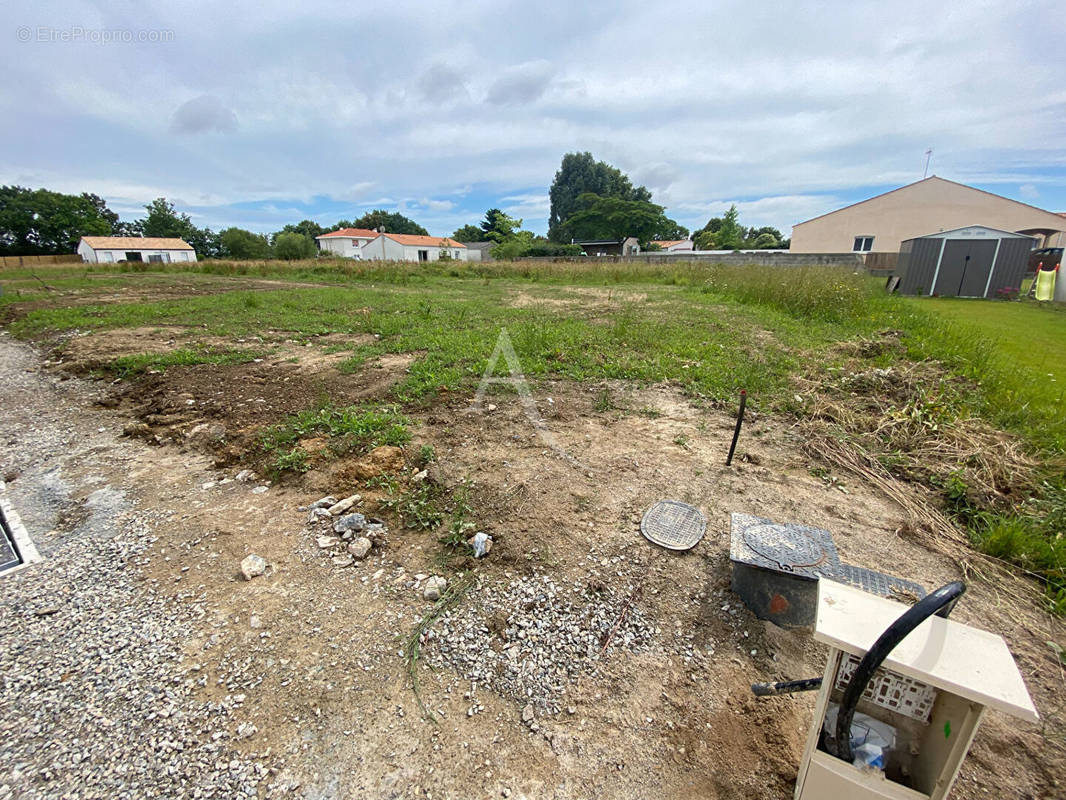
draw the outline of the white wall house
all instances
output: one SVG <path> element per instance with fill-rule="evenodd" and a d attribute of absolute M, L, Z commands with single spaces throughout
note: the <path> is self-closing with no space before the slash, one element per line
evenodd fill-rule
<path fill-rule="evenodd" d="M 361 260 L 433 261 L 440 260 L 442 253 L 455 260 L 468 260 L 468 251 L 465 245 L 448 238 L 414 235 L 381 233 L 359 229 L 343 229 L 316 237 L 320 250 L 343 257 Z"/>
<path fill-rule="evenodd" d="M 89 236 L 81 238 L 77 250 L 83 261 L 89 263 L 145 262 L 152 263 L 197 262 L 196 254 L 191 246 L 180 238 L 116 237 Z"/>
<path fill-rule="evenodd" d="M 378 232 L 373 230 L 353 228 L 344 228 L 315 237 L 320 251 L 336 255 L 342 257 L 359 259 L 364 257 L 361 248 L 371 240 L 381 236 Z"/>

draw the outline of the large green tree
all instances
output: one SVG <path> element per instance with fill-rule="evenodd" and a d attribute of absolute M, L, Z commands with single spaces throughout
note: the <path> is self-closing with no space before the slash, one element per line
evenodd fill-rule
<path fill-rule="evenodd" d="M 459 228 L 453 233 L 452 238 L 463 243 L 467 243 L 483 241 L 482 237 L 483 232 L 479 226 L 468 224 Z"/>
<path fill-rule="evenodd" d="M 723 216 L 711 218 L 703 228 L 694 232 L 694 245 L 697 250 L 733 250 L 743 248 L 746 244 L 748 230 L 739 224 L 739 211 L 734 203 Z"/>
<path fill-rule="evenodd" d="M 274 244 L 274 253 L 277 258 L 287 260 L 308 259 L 316 257 L 317 248 L 314 240 L 309 236 L 295 232 L 282 232 L 275 237 Z"/>
<path fill-rule="evenodd" d="M 107 221 L 113 234 L 119 223 L 119 215 L 108 208 L 104 199 L 93 193 L 82 193 L 81 197 L 90 203 L 101 218 Z"/>
<path fill-rule="evenodd" d="M 689 236 L 689 229 L 673 220 L 669 218 L 665 218 L 666 222 L 656 234 L 655 239 L 660 240 L 673 241 L 687 239 Z"/>
<path fill-rule="evenodd" d="M 777 229 L 771 226 L 763 226 L 758 228 L 749 228 L 747 232 L 747 237 L 746 246 L 752 249 L 780 249 L 785 240 L 781 232 Z"/>
<path fill-rule="evenodd" d="M 482 241 L 492 241 L 498 243 L 504 242 L 521 230 L 523 220 L 512 218 L 499 209 L 494 208 L 488 210 L 480 226 L 482 233 Z"/>
<path fill-rule="evenodd" d="M 341 228 L 350 227 L 373 230 L 381 228 L 387 233 L 418 235 L 429 235 L 426 229 L 412 220 L 397 212 L 389 212 L 382 209 L 378 209 L 367 213 L 353 221 L 339 221 L 333 230 Z"/>
<path fill-rule="evenodd" d="M 248 259 L 264 260 L 271 257 L 271 248 L 266 236 L 235 227 L 230 227 L 219 232 L 220 253 L 222 257 L 241 260 Z"/>
<path fill-rule="evenodd" d="M 296 224 L 286 224 L 284 228 L 273 235 L 274 239 L 283 233 L 295 233 L 300 235 L 309 237 L 312 241 L 318 236 L 327 232 L 327 229 L 312 220 L 306 219 Z"/>
<path fill-rule="evenodd" d="M 643 246 L 655 238 L 664 239 L 670 234 L 683 230 L 677 223 L 665 216 L 663 207 L 646 201 L 625 199 L 614 197 L 603 197 L 589 192 L 579 197 L 577 207 L 560 228 L 565 239 L 588 240 L 608 240 L 619 241 L 629 236 L 636 237 Z"/>
<path fill-rule="evenodd" d="M 161 196 L 152 201 L 145 206 L 147 214 L 142 223 L 143 234 L 147 237 L 176 238 L 186 238 L 195 227 L 189 215 L 177 211 L 173 203 Z"/>
<path fill-rule="evenodd" d="M 110 235 L 117 215 L 107 209 L 103 200 L 94 195 L 67 195 L 43 189 L 32 190 L 17 186 L 2 186 L 0 190 L 0 255 L 62 254 L 74 252 L 81 237 L 88 235 Z"/>
<path fill-rule="evenodd" d="M 194 225 L 189 215 L 177 211 L 173 203 L 161 196 L 146 205 L 147 216 L 141 222 L 141 233 L 147 237 L 180 238 L 190 244 L 200 258 L 212 258 L 222 255 L 220 235 L 209 228 L 199 228 Z"/>
<path fill-rule="evenodd" d="M 556 173 L 550 191 L 549 240 L 560 242 L 566 241 L 567 233 L 563 227 L 572 214 L 582 208 L 579 201 L 581 196 L 590 193 L 608 198 L 649 203 L 652 199 L 649 191 L 643 186 L 634 187 L 629 178 L 616 168 L 604 162 L 595 160 L 590 152 L 578 153 L 568 153 L 563 157 L 560 168 Z"/>

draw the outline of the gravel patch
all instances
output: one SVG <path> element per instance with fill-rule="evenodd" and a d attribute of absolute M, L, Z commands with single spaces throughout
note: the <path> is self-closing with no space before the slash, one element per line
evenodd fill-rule
<path fill-rule="evenodd" d="M 619 649 L 637 653 L 653 646 L 657 629 L 635 602 L 629 602 L 635 588 L 631 583 L 612 588 L 598 583 L 561 585 L 544 574 L 492 585 L 477 585 L 464 599 L 460 606 L 442 614 L 426 633 L 423 655 L 431 666 L 452 668 L 470 681 L 551 713 L 559 713 L 567 686 L 583 674 L 595 673 L 603 659 Z"/>
<path fill-rule="evenodd" d="M 260 782 L 273 780 L 265 765 L 236 753 L 227 743 L 239 732 L 230 716 L 244 701 L 244 694 L 229 693 L 210 703 L 196 698 L 208 681 L 196 665 L 183 669 L 181 643 L 202 633 L 204 609 L 195 603 L 177 606 L 141 576 L 138 561 L 154 543 L 156 527 L 173 524 L 166 515 L 139 509 L 124 487 L 104 485 L 89 493 L 76 515 L 63 516 L 86 481 L 69 476 L 72 465 L 108 458 L 99 469 L 115 469 L 132 443 L 116 441 L 117 422 L 75 398 L 75 381 L 64 381 L 41 371 L 32 350 L 0 335 L 0 369 L 13 402 L 0 405 L 0 437 L 4 470 L 19 474 L 7 491 L 47 560 L 0 580 L 0 798 L 224 798 L 257 797 Z M 92 385 L 79 387 L 82 397 L 94 395 Z"/>

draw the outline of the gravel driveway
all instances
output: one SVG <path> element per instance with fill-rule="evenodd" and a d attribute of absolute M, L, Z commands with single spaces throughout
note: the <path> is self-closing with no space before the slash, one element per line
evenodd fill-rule
<path fill-rule="evenodd" d="M 135 490 L 125 476 L 127 466 L 143 445 L 121 437 L 121 421 L 91 404 L 98 387 L 47 372 L 36 352 L 0 331 L 0 477 L 8 477 L 5 491 L 45 560 L 0 580 L 0 798 L 257 797 L 279 788 L 264 764 L 245 759 L 229 745 L 236 733 L 230 714 L 245 700 L 242 694 L 219 695 L 216 703 L 196 699 L 197 689 L 208 681 L 194 669 L 182 668 L 182 641 L 199 633 L 197 604 L 178 605 L 162 596 L 139 572 L 138 560 L 174 512 L 138 508 Z"/>

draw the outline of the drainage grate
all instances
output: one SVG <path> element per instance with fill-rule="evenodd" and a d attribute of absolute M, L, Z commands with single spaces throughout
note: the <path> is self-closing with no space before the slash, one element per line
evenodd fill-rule
<path fill-rule="evenodd" d="M 23 564 L 15 538 L 7 520 L 2 505 L 0 505 L 0 529 L 2 529 L 2 536 L 0 536 L 0 573 Z"/>
<path fill-rule="evenodd" d="M 0 575 L 6 574 L 42 560 L 19 517 L 4 495 L 5 483 L 0 480 Z"/>
<path fill-rule="evenodd" d="M 661 500 L 652 505 L 643 516 L 640 527 L 642 534 L 651 541 L 667 549 L 682 551 L 690 549 L 696 545 L 704 535 L 706 528 L 706 521 L 701 512 L 693 506 L 679 501 L 669 500 Z"/>
<path fill-rule="evenodd" d="M 831 580 L 848 584 L 872 594 L 895 599 L 909 600 L 915 602 L 923 598 L 926 593 L 921 585 L 904 579 L 841 562 L 835 570 L 835 574 L 828 576 Z"/>

